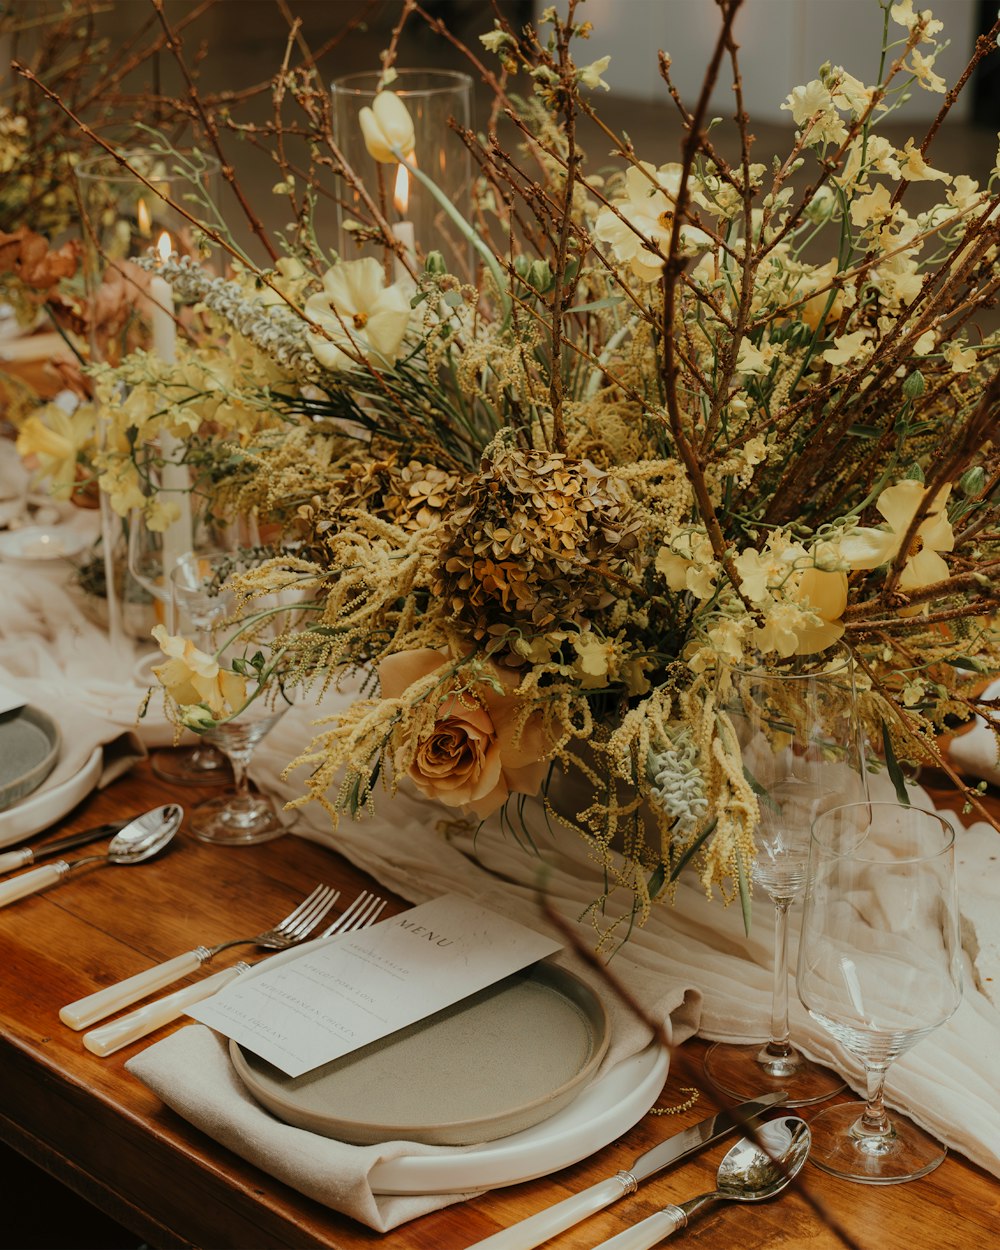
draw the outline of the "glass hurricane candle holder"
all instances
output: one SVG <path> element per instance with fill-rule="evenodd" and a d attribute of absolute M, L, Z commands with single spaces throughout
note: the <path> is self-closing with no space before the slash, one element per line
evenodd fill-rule
<path fill-rule="evenodd" d="M 337 212 L 338 244 L 341 257 L 348 260 L 367 255 L 385 258 L 376 213 L 387 223 L 397 244 L 392 265 L 393 281 L 421 268 L 428 253 L 441 252 L 448 270 L 463 281 L 474 281 L 473 251 L 440 203 L 403 165 L 377 163 L 367 150 L 359 120 L 360 109 L 371 106 L 378 92 L 381 76 L 377 71 L 342 76 L 331 83 L 333 138 L 354 178 L 343 180 Z M 451 123 L 469 129 L 472 115 L 472 79 L 461 72 L 421 69 L 400 69 L 388 88 L 405 104 L 414 125 L 414 149 L 409 160 L 431 179 L 443 196 L 466 216 L 471 199 L 472 163 L 469 151 Z"/>
<path fill-rule="evenodd" d="M 199 152 L 171 152 L 134 148 L 123 151 L 124 166 L 106 152 L 83 159 L 74 168 L 78 191 L 85 313 L 91 361 L 115 364 L 134 349 L 153 351 L 172 361 L 176 332 L 172 296 L 167 285 L 134 262 L 154 248 L 211 261 L 211 254 L 196 226 L 175 204 L 195 218 L 211 219 L 217 199 L 219 166 L 215 158 Z M 123 605 L 134 592 L 126 583 L 120 595 L 116 588 L 130 573 L 117 570 L 122 535 L 120 522 L 102 491 L 100 497 L 108 629 L 112 642 L 119 644 L 124 636 Z M 187 527 L 189 475 L 183 463 L 183 449 L 165 434 L 159 450 L 165 481 L 175 492 L 185 524 L 175 527 L 166 539 L 169 563 L 190 546 Z M 98 449 L 104 451 L 109 437 L 106 421 L 100 420 L 97 433 Z"/>

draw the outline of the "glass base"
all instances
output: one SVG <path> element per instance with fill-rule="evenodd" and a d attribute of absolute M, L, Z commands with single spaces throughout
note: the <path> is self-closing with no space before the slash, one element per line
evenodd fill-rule
<path fill-rule="evenodd" d="M 175 748 L 156 752 L 151 759 L 151 769 L 157 777 L 172 784 L 205 786 L 226 785 L 233 786 L 233 776 L 231 766 L 222 752 L 209 744 L 201 744 L 188 748 Z"/>
<path fill-rule="evenodd" d="M 804 1106 L 823 1101 L 844 1088 L 846 1083 L 835 1073 L 811 1061 L 793 1049 L 789 1056 L 778 1060 L 767 1055 L 767 1042 L 744 1045 L 716 1043 L 707 1050 L 704 1062 L 706 1073 L 719 1088 L 730 1096 L 743 1100 L 765 1093 L 785 1091 L 788 1096 L 782 1105 L 789 1107 Z"/>
<path fill-rule="evenodd" d="M 223 845 L 251 845 L 269 841 L 286 833 L 291 825 L 282 822 L 279 814 L 270 800 L 258 795 L 250 795 L 244 798 L 229 794 L 197 804 L 193 809 L 189 828 L 192 835 L 200 841 Z"/>
<path fill-rule="evenodd" d="M 840 1178 L 868 1184 L 895 1184 L 920 1178 L 936 1168 L 946 1158 L 947 1148 L 905 1118 L 890 1116 L 891 1134 L 885 1137 L 868 1135 L 858 1131 L 865 1105 L 861 1102 L 852 1102 L 829 1108 L 809 1120 L 812 1137 L 810 1160 L 823 1170 Z"/>

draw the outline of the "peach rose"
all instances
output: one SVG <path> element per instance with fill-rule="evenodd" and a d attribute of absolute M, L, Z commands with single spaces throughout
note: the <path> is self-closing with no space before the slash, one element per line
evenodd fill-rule
<path fill-rule="evenodd" d="M 432 732 L 418 743 L 407 773 L 422 793 L 450 807 L 468 807 L 482 820 L 500 808 L 512 792 L 536 794 L 547 769 L 547 747 L 538 712 L 529 717 L 519 735 L 514 734 L 522 701 L 514 694 L 501 694 L 484 682 L 474 693 L 446 694 L 440 704 Z M 400 698 L 411 685 L 448 664 L 447 654 L 429 647 L 386 657 L 378 667 L 383 698 Z M 509 687 L 511 678 L 494 668 L 498 681 Z M 407 752 L 404 747 L 397 755 L 397 760 Z"/>

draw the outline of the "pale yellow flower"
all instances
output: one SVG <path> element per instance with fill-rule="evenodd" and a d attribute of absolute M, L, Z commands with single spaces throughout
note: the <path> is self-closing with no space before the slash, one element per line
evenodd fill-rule
<path fill-rule="evenodd" d="M 223 719 L 240 710 L 246 701 L 247 687 L 243 677 L 221 667 L 215 658 L 198 649 L 193 642 L 181 636 L 170 635 L 162 625 L 156 625 L 151 633 L 167 658 L 166 663 L 152 667 L 153 671 L 169 696 L 181 709 L 191 705 L 205 705 L 215 720 Z"/>
<path fill-rule="evenodd" d="M 577 78 L 582 86 L 592 89 L 600 87 L 607 91 L 610 85 L 605 82 L 601 76 L 607 68 L 611 58 L 607 55 L 586 66 L 579 68 L 577 72 Z"/>
<path fill-rule="evenodd" d="M 966 347 L 963 342 L 955 340 L 945 344 L 942 349 L 942 356 L 951 366 L 953 372 L 960 373 L 966 373 L 976 366 L 978 358 L 976 351 Z"/>
<path fill-rule="evenodd" d="M 923 32 L 922 41 L 929 42 L 933 40 L 933 36 L 943 30 L 943 24 L 940 20 L 934 19 L 929 9 L 915 12 L 913 8 L 913 0 L 897 0 L 890 8 L 890 15 L 893 21 L 911 30 L 920 19 L 927 19 Z"/>
<path fill-rule="evenodd" d="M 906 479 L 882 491 L 875 506 L 888 523 L 888 530 L 865 529 L 859 528 L 845 536 L 840 547 L 855 569 L 874 569 L 895 559 L 907 530 L 928 493 L 923 484 L 915 480 Z M 939 490 L 912 540 L 899 583 L 901 590 L 911 590 L 949 578 L 950 571 L 940 552 L 954 550 L 954 533 L 945 510 L 951 488 L 949 484 Z"/>
<path fill-rule="evenodd" d="M 386 287 L 383 266 L 373 257 L 335 264 L 323 277 L 323 291 L 310 296 L 305 305 L 306 317 L 326 331 L 330 338 L 314 333 L 306 334 L 310 346 L 318 361 L 329 370 L 344 370 L 356 365 L 351 355 L 363 357 L 371 363 L 393 363 L 399 356 L 410 319 L 410 303 L 398 283 Z"/>
<path fill-rule="evenodd" d="M 899 154 L 900 158 L 900 170 L 902 177 L 910 181 L 928 181 L 935 180 L 947 183 L 951 181 L 951 174 L 935 169 L 928 165 L 919 149 L 914 146 L 914 141 L 911 136 Z"/>
<path fill-rule="evenodd" d="M 36 466 L 38 475 L 50 482 L 50 491 L 54 498 L 65 499 L 71 495 L 77 475 L 77 461 L 82 453 L 93 445 L 98 411 L 93 404 L 81 404 L 71 415 L 54 402 L 27 418 L 20 428 L 16 443 L 17 453 Z"/>
<path fill-rule="evenodd" d="M 371 156 L 379 163 L 394 164 L 412 155 L 415 147 L 415 136 L 413 122 L 408 109 L 398 95 L 390 91 L 382 91 L 376 95 L 371 106 L 362 108 L 359 112 L 359 120 L 366 148 Z"/>
<path fill-rule="evenodd" d="M 634 274 L 644 282 L 658 281 L 665 262 L 647 244 L 652 244 L 665 254 L 672 234 L 675 203 L 681 181 L 681 165 L 666 165 L 657 170 L 651 163 L 642 162 L 639 167 L 630 167 L 625 176 L 625 195 L 612 201 L 612 207 L 604 206 L 597 214 L 594 231 L 596 238 L 610 245 L 616 260 L 629 266 Z M 696 227 L 685 225 L 681 228 L 680 239 L 682 254 L 690 255 L 710 249 L 714 245 L 711 236 Z"/>
<path fill-rule="evenodd" d="M 840 365 L 849 364 L 858 358 L 861 353 L 868 354 L 865 350 L 870 331 L 862 329 L 855 332 L 842 335 L 834 339 L 834 347 L 826 349 L 822 354 L 822 359 L 833 365 Z"/>
<path fill-rule="evenodd" d="M 850 206 L 850 214 L 852 222 L 855 226 L 862 228 L 874 221 L 882 221 L 891 214 L 892 210 L 891 196 L 885 184 L 878 184 L 869 194 L 860 196 L 853 200 Z"/>
<path fill-rule="evenodd" d="M 946 80 L 934 71 L 934 55 L 926 56 L 915 49 L 910 54 L 910 69 L 916 78 L 920 86 L 926 90 L 937 93 L 944 93 L 947 88 Z"/>

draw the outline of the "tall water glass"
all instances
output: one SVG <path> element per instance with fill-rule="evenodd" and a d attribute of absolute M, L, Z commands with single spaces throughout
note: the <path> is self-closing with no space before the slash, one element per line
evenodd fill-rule
<path fill-rule="evenodd" d="M 734 670 L 723 714 L 740 747 L 744 773 L 760 806 L 752 882 L 766 892 L 774 906 L 775 932 L 770 1035 L 765 1043 L 713 1045 L 706 1055 L 706 1072 L 721 1090 L 744 1099 L 765 1091 L 787 1091 L 787 1106 L 807 1105 L 829 1097 L 844 1085 L 838 1075 L 806 1058 L 792 1043 L 789 1022 L 789 909 L 805 888 L 811 825 L 817 814 L 848 799 L 868 797 L 850 652 L 840 646 L 819 657 L 797 657 L 779 669 Z"/>
<path fill-rule="evenodd" d="M 829 1107 L 810 1121 L 813 1138 L 812 1159 L 820 1168 L 845 1179 L 876 1184 L 903 1182 L 925 1175 L 945 1158 L 946 1147 L 904 1118 L 886 1113 L 882 1092 L 890 1064 L 953 1015 L 963 993 L 953 827 L 936 813 L 894 803 L 866 803 L 840 806 L 820 815 L 813 824 L 809 872 L 798 960 L 797 987 L 802 1004 L 865 1068 L 868 1101 Z"/>

